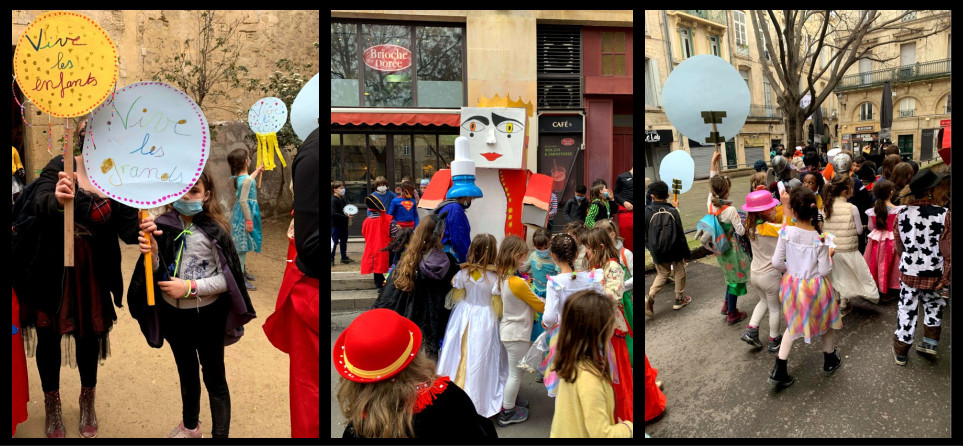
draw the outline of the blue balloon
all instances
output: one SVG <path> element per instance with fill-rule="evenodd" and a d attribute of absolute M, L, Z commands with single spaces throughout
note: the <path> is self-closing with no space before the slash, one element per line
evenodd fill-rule
<path fill-rule="evenodd" d="M 694 162 L 689 153 L 683 150 L 678 150 L 670 153 L 662 159 L 659 171 L 660 178 L 669 185 L 671 194 L 672 188 L 672 180 L 677 179 L 681 180 L 682 189 L 680 193 L 684 193 L 691 189 L 694 177 Z"/>
<path fill-rule="evenodd" d="M 667 78 L 663 87 L 663 103 L 666 116 L 669 120 L 684 136 L 704 144 L 712 131 L 712 123 L 706 123 L 702 111 L 723 111 L 727 113 L 716 126 L 718 134 L 726 140 L 734 138 L 742 128 L 747 118 L 750 107 L 750 93 L 745 80 L 731 64 L 722 58 L 712 55 L 699 55 L 688 58 L 676 67 Z"/>

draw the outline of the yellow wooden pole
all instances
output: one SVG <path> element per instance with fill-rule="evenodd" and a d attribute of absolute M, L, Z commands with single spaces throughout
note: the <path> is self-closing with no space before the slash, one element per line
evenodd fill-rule
<path fill-rule="evenodd" d="M 152 258 L 151 253 L 149 250 L 144 256 L 147 293 L 147 301 L 149 306 L 154 306 L 155 304 L 154 296 L 153 275 Z M 142 209 L 140 212 L 141 222 L 149 216 L 148 210 Z M 141 233 L 147 240 L 149 246 L 150 244 L 151 236 L 142 231 Z"/>

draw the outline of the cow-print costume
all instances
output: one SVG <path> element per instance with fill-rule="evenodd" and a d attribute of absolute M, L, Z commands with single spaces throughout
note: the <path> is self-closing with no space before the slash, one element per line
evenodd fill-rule
<path fill-rule="evenodd" d="M 924 315 L 924 325 L 932 327 L 937 327 L 941 325 L 943 310 L 946 305 L 946 300 L 942 298 L 940 292 L 913 288 L 901 283 L 899 298 L 898 324 L 895 332 L 897 339 L 906 344 L 913 344 L 916 329 L 920 302 L 922 302 Z"/>
<path fill-rule="evenodd" d="M 908 276 L 921 277 L 941 277 L 943 273 L 943 258 L 939 250 L 939 239 L 943 231 L 947 209 L 939 206 L 932 205 L 906 206 L 898 215 L 899 236 L 904 247 L 899 263 L 900 272 Z M 943 310 L 946 304 L 940 292 L 910 287 L 901 281 L 899 299 L 898 323 L 895 333 L 899 341 L 908 344 L 913 344 L 920 303 L 922 302 L 924 317 L 924 325 L 936 328 L 941 325 Z"/>

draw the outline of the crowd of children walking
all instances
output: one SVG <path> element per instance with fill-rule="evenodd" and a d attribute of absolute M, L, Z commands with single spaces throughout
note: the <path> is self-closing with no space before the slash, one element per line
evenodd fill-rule
<path fill-rule="evenodd" d="M 792 342 L 801 337 L 808 343 L 821 335 L 824 374 L 830 376 L 841 366 L 841 357 L 835 345 L 835 331 L 843 328 L 842 318 L 852 311 L 859 299 L 880 305 L 898 298 L 898 317 L 892 350 L 896 365 L 906 365 L 908 349 L 914 344 L 917 321 L 921 316 L 924 323 L 923 340 L 916 343 L 916 351 L 936 358 L 950 277 L 951 254 L 949 176 L 947 167 L 920 169 L 914 162 L 901 162 L 896 146 L 889 147 L 878 177 L 875 163 L 843 153 L 832 154 L 830 166 L 820 171 L 817 157 L 810 157 L 812 162 L 793 167 L 781 156 L 774 156 L 768 178 L 764 172 L 754 175 L 741 216 L 728 200 L 730 181 L 711 172 L 706 216 L 697 227 L 703 246 L 715 254 L 727 284 L 723 311 L 730 325 L 747 317 L 735 307 L 735 296 L 744 295 L 760 298 L 740 339 L 757 349 L 764 347 L 758 334 L 765 315 L 768 311 L 769 352 L 777 354 L 768 382 L 775 387 L 789 387 L 795 381 L 786 369 Z M 693 299 L 685 294 L 686 278 L 685 261 L 691 257 L 677 208 L 668 202 L 668 185 L 658 180 L 647 187 L 652 203 L 646 207 L 647 236 L 646 248 L 650 250 L 657 274 L 646 298 L 646 317 L 654 316 L 654 297 L 674 273 L 676 299 L 672 309 L 681 309 Z M 665 405 L 664 395 L 652 388 L 647 364 L 646 417 L 657 416 Z M 741 235 L 748 239 L 748 250 L 738 239 Z M 720 153 L 712 158 L 715 171 Z M 781 329 L 780 310 L 786 327 Z"/>
<path fill-rule="evenodd" d="M 369 220 L 387 215 L 411 221 L 412 225 L 392 224 L 367 229 L 363 268 L 369 256 L 379 259 L 372 272 L 389 272 L 373 308 L 357 317 L 335 343 L 333 362 L 342 378 L 336 395 L 347 422 L 344 437 L 495 437 L 494 422 L 503 428 L 529 419 L 529 403 L 517 396 L 524 371 L 532 371 L 555 401 L 550 437 L 633 437 L 632 335 L 632 252 L 622 246 L 617 227 L 603 212 L 593 213 L 592 229 L 579 222 L 569 223 L 564 232 L 553 236 L 547 229 L 534 230 L 531 246 L 516 235 L 506 236 L 499 245 L 493 234 L 478 234 L 472 239 L 463 264 L 441 248 L 446 216 L 433 213 L 419 220 L 404 201 L 413 199 L 413 184 L 406 182 L 388 210 L 369 202 Z M 596 186 L 594 198 L 605 200 L 606 186 Z M 391 261 L 373 255 L 384 250 Z M 331 184 L 336 197 L 341 184 Z"/>

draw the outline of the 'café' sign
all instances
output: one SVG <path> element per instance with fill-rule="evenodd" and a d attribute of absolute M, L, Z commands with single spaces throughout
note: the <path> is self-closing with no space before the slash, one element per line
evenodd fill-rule
<path fill-rule="evenodd" d="M 404 70 L 411 66 L 411 52 L 406 48 L 397 45 L 389 44 L 383 44 L 367 48 L 364 52 L 364 63 L 369 67 L 375 70 L 389 72 Z"/>

